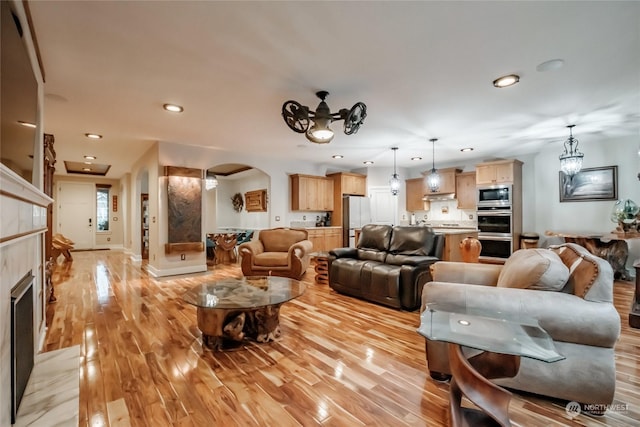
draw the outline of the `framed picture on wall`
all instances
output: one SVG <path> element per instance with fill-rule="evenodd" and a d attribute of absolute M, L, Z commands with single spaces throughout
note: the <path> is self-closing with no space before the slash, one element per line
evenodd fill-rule
<path fill-rule="evenodd" d="M 617 166 L 605 166 L 607 167 L 589 168 L 583 169 L 571 178 L 562 172 L 559 172 L 559 186 L 560 202 L 593 201 L 604 201 L 617 200 Z"/>

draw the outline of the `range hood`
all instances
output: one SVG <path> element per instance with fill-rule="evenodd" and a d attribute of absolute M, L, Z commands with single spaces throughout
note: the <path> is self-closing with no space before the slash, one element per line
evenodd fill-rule
<path fill-rule="evenodd" d="M 422 200 L 425 201 L 431 201 L 450 200 L 454 200 L 456 195 L 454 194 L 456 193 L 441 193 L 439 194 L 428 194 L 423 196 Z"/>

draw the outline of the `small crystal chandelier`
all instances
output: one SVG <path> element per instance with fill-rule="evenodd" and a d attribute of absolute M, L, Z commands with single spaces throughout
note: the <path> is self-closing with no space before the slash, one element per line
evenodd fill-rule
<path fill-rule="evenodd" d="M 399 192 L 400 188 L 400 180 L 399 176 L 396 171 L 396 152 L 398 149 L 398 147 L 394 147 L 392 148 L 394 155 L 394 166 L 393 173 L 390 180 L 389 179 L 389 184 L 391 189 L 391 193 L 393 196 L 397 196 Z"/>
<path fill-rule="evenodd" d="M 205 186 L 206 190 L 211 190 L 217 187 L 218 185 L 218 181 L 215 175 L 213 174 L 207 173 L 205 182 Z"/>
<path fill-rule="evenodd" d="M 566 126 L 570 129 L 570 137 L 564 144 L 564 152 L 559 156 L 560 162 L 560 168 L 563 173 L 570 177 L 576 174 L 581 170 L 583 161 L 584 154 L 578 151 L 578 140 L 572 136 L 572 129 L 575 125 Z"/>
<path fill-rule="evenodd" d="M 435 168 L 435 142 L 438 140 L 434 138 L 429 140 L 432 142 L 432 168 L 429 175 L 427 177 L 427 183 L 428 187 L 431 192 L 437 192 L 440 186 L 440 176 Z"/>

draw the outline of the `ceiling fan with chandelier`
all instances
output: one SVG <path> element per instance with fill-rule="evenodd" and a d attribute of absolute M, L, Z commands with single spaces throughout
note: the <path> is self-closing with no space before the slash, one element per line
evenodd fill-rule
<path fill-rule="evenodd" d="M 293 100 L 286 101 L 282 107 L 282 115 L 284 120 L 290 129 L 298 133 L 304 133 L 307 139 L 312 142 L 321 144 L 328 143 L 333 139 L 334 133 L 329 126 L 333 122 L 339 120 L 344 120 L 343 128 L 346 135 L 356 134 L 366 117 L 366 105 L 361 102 L 356 103 L 351 109 L 340 109 L 339 112 L 331 113 L 325 99 L 330 93 L 326 91 L 319 91 L 315 93 L 321 101 L 314 112 L 307 107 Z"/>

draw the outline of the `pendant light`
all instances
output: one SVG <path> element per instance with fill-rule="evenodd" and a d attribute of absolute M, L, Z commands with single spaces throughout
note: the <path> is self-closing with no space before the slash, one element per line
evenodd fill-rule
<path fill-rule="evenodd" d="M 576 174 L 581 170 L 583 161 L 584 154 L 578 151 L 578 140 L 572 136 L 572 128 L 576 125 L 569 125 L 570 135 L 569 139 L 564 144 L 564 152 L 559 156 L 560 162 L 560 168 L 563 173 L 570 177 L 574 176 Z"/>
<path fill-rule="evenodd" d="M 398 149 L 398 147 L 393 147 L 392 150 L 393 150 L 394 160 L 394 166 L 393 173 L 389 182 L 391 193 L 393 196 L 397 196 L 399 192 L 400 186 L 400 181 L 399 176 L 396 171 L 396 152 Z"/>
<path fill-rule="evenodd" d="M 432 142 L 432 168 L 429 175 L 427 177 L 427 186 L 431 192 L 438 192 L 440 185 L 440 176 L 435 168 L 435 142 L 438 140 L 434 138 L 429 140 Z"/>
<path fill-rule="evenodd" d="M 208 172 L 207 173 L 205 182 L 205 186 L 206 190 L 211 190 L 217 187 L 218 185 L 218 181 L 215 175 Z"/>

